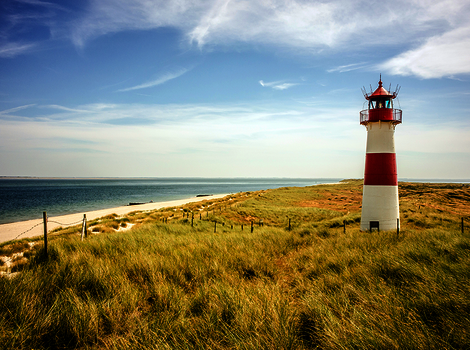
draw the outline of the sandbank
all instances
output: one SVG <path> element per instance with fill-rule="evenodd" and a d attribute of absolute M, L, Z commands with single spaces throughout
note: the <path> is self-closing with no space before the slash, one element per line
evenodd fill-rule
<path fill-rule="evenodd" d="M 87 220 L 93 220 L 114 213 L 120 216 L 133 212 L 140 211 L 149 211 L 163 208 L 180 206 L 189 203 L 222 198 L 229 194 L 220 194 L 200 197 L 195 197 L 179 200 L 149 203 L 130 206 L 124 206 L 113 208 L 64 215 L 52 217 L 48 217 L 48 223 L 47 227 L 49 231 L 62 226 L 67 226 L 72 223 L 79 224 L 83 218 L 83 214 L 86 214 Z M 0 224 L 0 243 L 12 240 L 38 236 L 44 234 L 43 219 L 30 220 L 5 224 Z"/>

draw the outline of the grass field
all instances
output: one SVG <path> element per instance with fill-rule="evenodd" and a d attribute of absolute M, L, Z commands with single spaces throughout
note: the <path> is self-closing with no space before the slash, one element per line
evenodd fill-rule
<path fill-rule="evenodd" d="M 24 251 L 24 256 L 15 267 L 18 274 L 11 278 L 0 278 L 0 348 L 13 349 L 346 349 L 461 349 L 470 347 L 470 227 L 461 232 L 461 217 L 469 218 L 470 187 L 459 184 L 434 184 L 400 183 L 401 232 L 359 232 L 362 185 L 361 181 L 347 181 L 337 185 L 323 185 L 301 188 L 289 188 L 236 194 L 221 200 L 208 201 L 147 213 L 136 213 L 123 217 L 111 216 L 89 223 L 89 237 L 81 243 L 78 226 L 51 233 L 47 260 L 40 240 L 30 248 L 31 239 L 0 245 L 0 255 Z M 115 231 L 133 225 L 129 231 Z"/>

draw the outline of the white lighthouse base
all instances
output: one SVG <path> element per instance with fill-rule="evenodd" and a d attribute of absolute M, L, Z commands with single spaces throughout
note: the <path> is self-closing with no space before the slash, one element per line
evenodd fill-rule
<path fill-rule="evenodd" d="M 360 229 L 363 231 L 370 230 L 372 225 L 373 229 L 378 226 L 378 230 L 388 230 L 397 229 L 399 213 L 398 186 L 384 186 L 364 185 L 363 189 L 362 212 Z"/>

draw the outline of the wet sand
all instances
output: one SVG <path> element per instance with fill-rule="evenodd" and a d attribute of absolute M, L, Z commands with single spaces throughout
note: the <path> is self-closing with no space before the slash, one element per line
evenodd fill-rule
<path fill-rule="evenodd" d="M 49 231 L 62 226 L 66 226 L 73 223 L 77 225 L 81 223 L 83 219 L 83 214 L 86 214 L 87 220 L 91 220 L 105 216 L 114 213 L 121 216 L 136 211 L 149 211 L 169 207 L 180 206 L 189 203 L 213 199 L 218 199 L 227 196 L 227 194 L 214 195 L 201 197 L 195 197 L 179 200 L 141 204 L 137 205 L 112 208 L 66 215 L 51 217 L 48 218 L 48 223 L 47 227 Z M 36 219 L 0 225 L 0 243 L 12 240 L 38 236 L 44 234 L 43 219 Z"/>

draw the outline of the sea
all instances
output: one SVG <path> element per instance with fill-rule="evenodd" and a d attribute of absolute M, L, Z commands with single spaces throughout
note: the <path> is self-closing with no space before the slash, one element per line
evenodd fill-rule
<path fill-rule="evenodd" d="M 343 180 L 338 178 L 199 178 L 113 178 L 84 179 L 82 178 L 64 179 L 21 178 L 0 178 L 0 224 L 42 218 L 42 213 L 46 210 L 48 217 L 125 206 L 131 203 L 159 202 L 189 198 L 199 195 L 234 193 L 295 186 L 299 187 L 310 186 L 325 183 L 333 183 Z"/>

